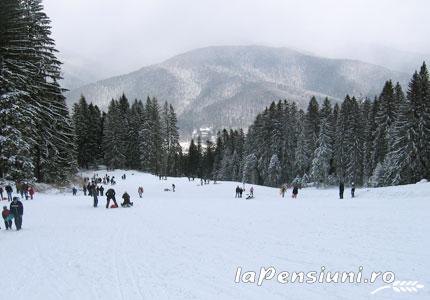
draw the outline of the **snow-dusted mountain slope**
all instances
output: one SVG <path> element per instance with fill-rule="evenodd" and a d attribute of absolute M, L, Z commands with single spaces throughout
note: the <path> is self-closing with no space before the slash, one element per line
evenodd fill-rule
<path fill-rule="evenodd" d="M 134 204 L 132 208 L 105 209 L 105 197 L 99 197 L 99 208 L 92 208 L 92 199 L 79 191 L 76 197 L 51 190 L 36 194 L 34 200 L 24 201 L 23 230 L 5 231 L 1 222 L 0 241 L 3 258 L 0 270 L 0 288 L 6 300 L 12 294 L 14 300 L 175 299 L 229 300 L 276 299 L 336 300 L 341 299 L 430 299 L 428 269 L 428 257 L 430 226 L 428 219 L 430 183 L 374 189 L 357 189 L 356 198 L 351 199 L 347 188 L 345 200 L 338 199 L 338 190 L 334 188 L 320 190 L 312 188 L 300 189 L 297 199 L 291 199 L 291 188 L 283 199 L 277 189 L 254 185 L 256 198 L 249 200 L 234 198 L 236 182 L 223 182 L 201 186 L 199 181 L 190 182 L 185 178 L 170 178 L 160 181 L 156 176 L 130 171 L 108 172 L 118 178 L 115 187 L 118 201 L 124 191 L 128 191 Z M 356 271 L 363 266 L 362 279 L 367 279 L 372 272 L 395 272 L 395 280 L 417 281 L 425 287 L 416 291 L 396 293 L 391 287 L 372 295 L 369 293 L 385 285 L 380 279 L 373 283 L 279 283 L 275 277 L 259 286 L 255 283 L 235 283 L 237 269 L 259 272 L 261 267 L 275 267 L 276 271 L 303 272 L 320 271 L 324 265 L 326 272 Z M 144 198 L 138 199 L 137 186 L 144 186 Z M 176 192 L 164 192 L 172 183 L 176 183 Z M 119 179 L 124 172 L 128 175 L 126 180 Z M 103 177 L 106 171 L 97 171 Z"/>
<path fill-rule="evenodd" d="M 177 111 L 183 132 L 188 132 L 193 128 L 205 125 L 217 128 L 224 126 L 247 127 L 255 116 L 259 112 L 273 100 L 285 99 L 297 101 L 303 108 L 313 94 L 321 99 L 326 96 L 336 100 L 343 99 L 347 93 L 360 97 L 368 96 L 372 97 L 381 91 L 384 81 L 390 79 L 406 83 L 410 75 L 392 71 L 382 67 L 353 60 L 329 59 L 310 55 L 284 48 L 274 48 L 258 46 L 224 46 L 198 49 L 174 57 L 162 63 L 146 67 L 132 73 L 104 80 L 70 91 L 67 95 L 69 105 L 76 102 L 82 93 L 90 100 L 105 109 L 111 99 L 118 97 L 124 92 L 131 99 L 144 99 L 148 96 L 155 96 L 161 101 L 167 101 L 173 104 Z"/>

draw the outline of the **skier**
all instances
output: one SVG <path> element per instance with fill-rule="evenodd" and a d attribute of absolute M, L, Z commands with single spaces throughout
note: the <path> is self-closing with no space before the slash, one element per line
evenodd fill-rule
<path fill-rule="evenodd" d="M 35 194 L 35 190 L 31 185 L 28 190 L 30 197 L 31 200 L 33 200 L 33 195 Z"/>
<path fill-rule="evenodd" d="M 355 184 L 356 183 L 352 182 L 351 187 L 351 195 L 353 199 L 355 196 Z"/>
<path fill-rule="evenodd" d="M 13 190 L 11 186 L 9 185 L 8 184 L 5 188 L 5 190 L 7 194 L 8 200 L 9 202 L 12 201 L 12 194 Z"/>
<path fill-rule="evenodd" d="M 175 192 L 175 186 L 176 188 L 175 184 L 172 184 L 172 191 Z"/>
<path fill-rule="evenodd" d="M 128 207 L 133 206 L 133 202 L 130 202 L 130 197 L 128 193 L 126 192 L 125 192 L 122 197 L 124 201 L 123 202 L 121 205 L 123 207 Z"/>
<path fill-rule="evenodd" d="M 280 195 L 281 193 L 282 198 L 284 198 L 286 190 L 286 189 L 285 185 L 282 185 L 280 191 Z"/>
<path fill-rule="evenodd" d="M 106 195 L 107 199 L 106 208 L 110 208 L 109 207 L 110 200 L 113 200 L 114 206 L 117 207 L 118 207 L 115 197 L 116 194 L 114 189 L 111 188 L 106 191 Z"/>
<path fill-rule="evenodd" d="M 240 187 L 238 186 L 237 185 L 236 190 L 235 198 L 239 198 L 240 192 Z"/>
<path fill-rule="evenodd" d="M 24 210 L 22 202 L 21 201 L 20 202 L 18 197 L 13 197 L 13 200 L 11 204 L 10 205 L 10 211 L 15 221 L 16 230 L 21 230 L 22 222 L 22 218 Z"/>
<path fill-rule="evenodd" d="M 344 187 L 344 183 L 341 181 L 339 185 L 339 193 L 340 199 L 343 199 Z"/>
<path fill-rule="evenodd" d="M 297 198 L 298 192 L 298 186 L 296 185 L 294 185 L 292 193 L 292 198 Z"/>
<path fill-rule="evenodd" d="M 100 196 L 104 197 L 103 196 L 104 192 L 104 187 L 102 186 L 99 187 Z"/>
<path fill-rule="evenodd" d="M 12 222 L 13 216 L 10 211 L 10 210 L 7 209 L 7 206 L 3 206 L 2 217 L 3 217 L 6 229 L 7 230 L 11 229 L 12 227 Z"/>
<path fill-rule="evenodd" d="M 76 196 L 77 192 L 77 190 L 75 186 L 74 188 L 73 186 L 72 191 L 73 196 Z"/>
<path fill-rule="evenodd" d="M 87 195 L 87 187 L 84 183 L 83 187 L 83 191 L 85 196 Z"/>

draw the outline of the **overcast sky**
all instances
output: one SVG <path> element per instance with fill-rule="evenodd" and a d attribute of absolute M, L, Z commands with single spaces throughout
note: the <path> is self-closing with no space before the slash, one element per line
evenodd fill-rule
<path fill-rule="evenodd" d="M 53 33 L 57 46 L 65 55 L 101 63 L 112 72 L 128 72 L 149 64 L 156 63 L 182 52 L 196 48 L 215 45 L 238 45 L 255 44 L 281 47 L 285 46 L 300 49 L 327 56 L 346 56 L 347 51 L 358 51 L 357 45 L 379 45 L 408 51 L 430 53 L 430 1 L 424 0 L 319 0 L 130 0 L 44 0 L 45 9 L 52 21 Z M 355 46 L 346 51 L 350 45 Z"/>

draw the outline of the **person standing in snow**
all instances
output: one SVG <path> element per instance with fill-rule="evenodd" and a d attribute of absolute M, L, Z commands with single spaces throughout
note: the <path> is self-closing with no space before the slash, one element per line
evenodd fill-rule
<path fill-rule="evenodd" d="M 88 181 L 87 188 L 88 192 L 88 196 L 90 196 L 91 198 L 92 194 L 92 184 L 89 182 Z"/>
<path fill-rule="evenodd" d="M 355 184 L 356 183 L 352 182 L 351 187 L 351 197 L 354 198 L 355 196 Z"/>
<path fill-rule="evenodd" d="M 343 199 L 344 189 L 344 183 L 341 181 L 339 185 L 339 193 L 340 199 Z"/>
<path fill-rule="evenodd" d="M 3 217 L 6 229 L 7 230 L 12 229 L 12 222 L 13 216 L 10 211 L 10 210 L 7 209 L 7 206 L 3 206 L 2 217 Z"/>
<path fill-rule="evenodd" d="M 253 197 L 254 197 L 254 189 L 252 186 L 250 189 L 250 196 Z"/>
<path fill-rule="evenodd" d="M 1 196 L 0 201 L 4 200 L 3 199 L 3 188 L 4 187 L 0 186 L 0 198 Z"/>
<path fill-rule="evenodd" d="M 92 188 L 92 192 L 94 203 L 93 202 L 94 207 L 97 207 L 98 205 L 98 197 L 97 188 L 95 184 L 93 184 L 91 190 Z"/>
<path fill-rule="evenodd" d="M 143 187 L 139 187 L 138 190 L 138 194 L 140 198 L 142 198 L 143 192 Z"/>
<path fill-rule="evenodd" d="M 175 186 L 176 188 L 175 184 L 172 184 L 172 191 L 175 192 Z"/>
<path fill-rule="evenodd" d="M 83 190 L 85 197 L 87 194 L 87 187 L 85 183 L 83 186 Z"/>
<path fill-rule="evenodd" d="M 238 186 L 237 185 L 236 190 L 235 198 L 239 198 L 240 192 L 240 187 Z"/>
<path fill-rule="evenodd" d="M 73 186 L 72 191 L 73 196 L 76 196 L 77 192 L 77 190 L 75 186 L 74 188 Z"/>
<path fill-rule="evenodd" d="M 284 185 L 282 185 L 280 191 L 280 195 L 281 193 L 282 198 L 284 198 L 286 190 L 286 186 Z"/>
<path fill-rule="evenodd" d="M 101 185 L 99 188 L 100 196 L 102 196 L 103 198 L 104 192 L 104 187 Z"/>
<path fill-rule="evenodd" d="M 113 200 L 114 205 L 117 207 L 118 207 L 115 197 L 116 194 L 114 189 L 110 188 L 106 191 L 106 194 L 105 194 L 107 198 L 106 208 L 110 208 L 109 207 L 110 200 Z"/>
<path fill-rule="evenodd" d="M 13 190 L 11 186 L 9 185 L 8 184 L 5 188 L 6 194 L 7 192 L 8 201 L 11 202 L 12 200 L 12 194 Z"/>
<path fill-rule="evenodd" d="M 33 200 L 33 197 L 35 193 L 35 188 L 32 186 L 30 186 L 28 190 L 30 197 L 31 200 Z"/>
<path fill-rule="evenodd" d="M 13 200 L 10 205 L 10 211 L 13 216 L 15 222 L 16 230 L 21 230 L 22 224 L 22 218 L 24 210 L 22 202 L 21 201 L 20 202 L 18 197 L 14 197 Z"/>
<path fill-rule="evenodd" d="M 123 207 L 128 207 L 133 206 L 133 202 L 130 202 L 130 197 L 128 193 L 126 192 L 125 192 L 122 197 L 124 201 L 123 202 L 121 205 Z"/>
<path fill-rule="evenodd" d="M 28 200 L 29 196 L 28 195 L 28 191 L 29 187 L 28 183 L 24 182 L 23 184 L 22 182 L 21 189 L 21 193 L 23 194 L 22 197 L 25 197 L 25 200 Z"/>
<path fill-rule="evenodd" d="M 298 192 L 298 185 L 294 185 L 293 187 L 292 194 L 292 198 L 297 198 Z"/>

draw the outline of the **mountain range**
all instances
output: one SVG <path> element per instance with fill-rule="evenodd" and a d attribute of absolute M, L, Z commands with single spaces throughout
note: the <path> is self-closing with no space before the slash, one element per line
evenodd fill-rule
<path fill-rule="evenodd" d="M 301 108 L 305 108 L 311 96 L 316 96 L 318 100 L 328 97 L 334 101 L 340 101 L 348 94 L 361 98 L 375 96 L 381 92 L 385 80 L 399 81 L 405 88 L 410 74 L 391 70 L 377 65 L 349 59 L 331 59 L 289 49 L 258 46 L 218 46 L 198 49 L 175 56 L 161 63 L 144 67 L 131 73 L 106 79 L 74 89 L 66 93 L 67 100 L 70 107 L 82 95 L 105 111 L 112 98 L 118 98 L 123 92 L 130 100 L 139 99 L 145 100 L 147 96 L 158 98 L 160 102 L 167 101 L 173 105 L 178 115 L 179 126 L 183 135 L 188 136 L 194 128 L 212 127 L 216 130 L 225 127 L 248 127 L 257 114 L 273 101 L 284 99 L 296 102 Z"/>

